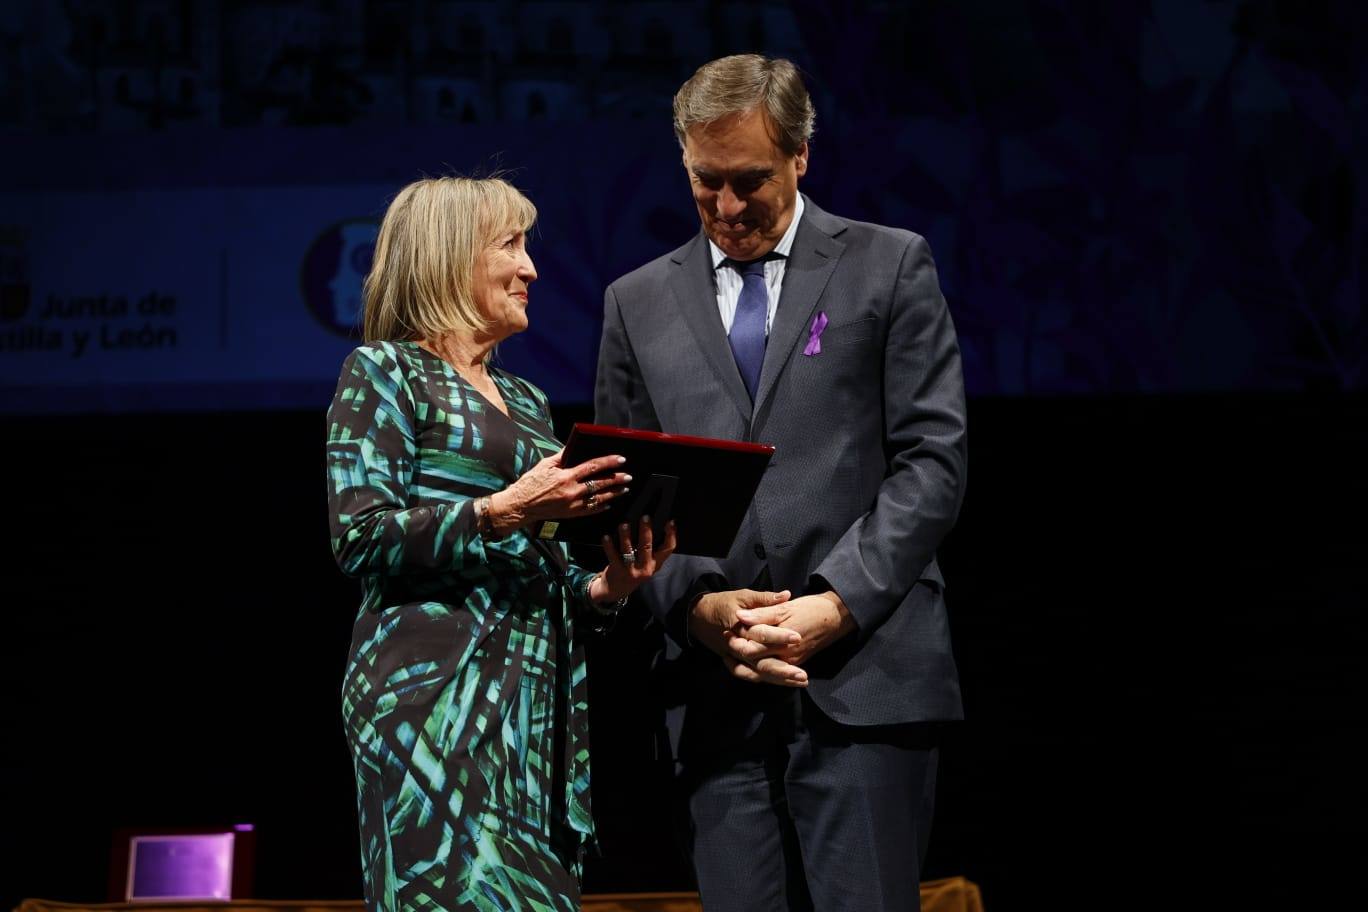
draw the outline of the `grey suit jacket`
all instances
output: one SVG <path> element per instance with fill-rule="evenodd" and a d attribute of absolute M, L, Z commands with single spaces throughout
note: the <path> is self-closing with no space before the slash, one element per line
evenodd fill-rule
<path fill-rule="evenodd" d="M 608 288 L 596 387 L 596 420 L 602 423 L 772 444 L 777 450 L 727 559 L 676 555 L 642 593 L 693 671 L 681 694 L 690 715 L 706 715 L 711 741 L 745 736 L 774 687 L 732 680 L 716 657 L 687 640 L 685 604 L 700 591 L 747 587 L 764 578 L 797 594 L 835 589 L 858 623 L 858 630 L 809 662 L 809 695 L 827 715 L 846 724 L 871 725 L 960 718 L 962 710 L 935 552 L 958 514 L 965 480 L 965 407 L 958 345 L 927 243 L 915 233 L 830 216 L 805 197 L 806 208 L 795 237 L 767 347 L 756 401 L 753 408 L 733 360 L 717 308 L 708 244 L 702 232 L 686 245 L 620 278 Z M 817 314 L 828 317 L 817 354 L 804 354 Z M 685 736 L 702 722 L 685 717 Z"/>

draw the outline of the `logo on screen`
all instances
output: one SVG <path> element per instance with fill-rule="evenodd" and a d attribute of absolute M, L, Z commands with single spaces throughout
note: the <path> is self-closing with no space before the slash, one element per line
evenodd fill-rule
<path fill-rule="evenodd" d="M 354 219 L 336 223 L 321 233 L 310 246 L 304 258 L 301 273 L 301 287 L 306 304 L 319 322 L 337 334 L 351 338 L 360 338 L 363 297 L 363 282 L 370 269 L 379 226 L 377 221 L 370 219 Z"/>

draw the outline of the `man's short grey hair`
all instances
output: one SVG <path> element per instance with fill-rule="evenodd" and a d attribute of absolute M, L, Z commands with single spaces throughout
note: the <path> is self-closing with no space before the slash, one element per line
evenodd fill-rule
<path fill-rule="evenodd" d="M 683 148 L 689 128 L 707 124 L 760 107 L 766 112 L 775 145 L 788 156 L 795 155 L 813 134 L 815 113 L 811 100 L 796 66 L 788 60 L 767 58 L 760 55 L 746 54 L 725 57 L 703 64 L 675 95 L 673 105 L 674 127 L 678 141 Z"/>

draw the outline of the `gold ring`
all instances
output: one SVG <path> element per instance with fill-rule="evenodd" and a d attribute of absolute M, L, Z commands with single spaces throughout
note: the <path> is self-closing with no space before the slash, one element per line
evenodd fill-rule
<path fill-rule="evenodd" d="M 586 501 L 586 506 L 591 509 L 595 507 L 597 502 L 596 495 L 590 494 Z"/>

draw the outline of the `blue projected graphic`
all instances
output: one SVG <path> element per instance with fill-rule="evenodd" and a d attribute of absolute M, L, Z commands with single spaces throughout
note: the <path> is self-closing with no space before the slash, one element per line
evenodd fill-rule
<path fill-rule="evenodd" d="M 530 249 L 541 277 L 530 290 L 530 330 L 501 346 L 502 363 L 544 387 L 557 403 L 586 403 L 591 394 L 604 287 L 619 275 L 685 242 L 698 228 L 670 124 L 670 96 L 701 61 L 750 49 L 792 58 L 807 72 L 819 119 L 804 189 L 827 211 L 926 234 L 959 330 L 969 391 L 981 395 L 1364 389 L 1368 349 L 1360 270 L 1368 156 L 1360 124 L 1368 71 L 1351 38 L 1364 14 L 1357 4 L 1287 5 L 1137 0 L 1093 7 L 1050 0 L 959 4 L 625 4 L 606 22 L 600 4 L 520 4 L 517 23 L 500 3 L 30 4 L 0 12 L 0 44 L 27 49 L 0 69 L 0 129 L 10 166 L 0 172 L 0 409 L 8 413 L 137 409 L 322 408 L 344 355 L 359 339 L 360 293 L 380 216 L 400 186 L 427 173 L 507 171 L 540 209 Z"/>
<path fill-rule="evenodd" d="M 362 321 L 363 307 L 363 283 L 370 269 L 379 225 L 374 220 L 354 220 L 331 226 L 316 239 L 307 252 L 302 267 L 301 287 L 305 300 L 316 318 L 325 326 L 342 336 L 355 339 Z"/>

